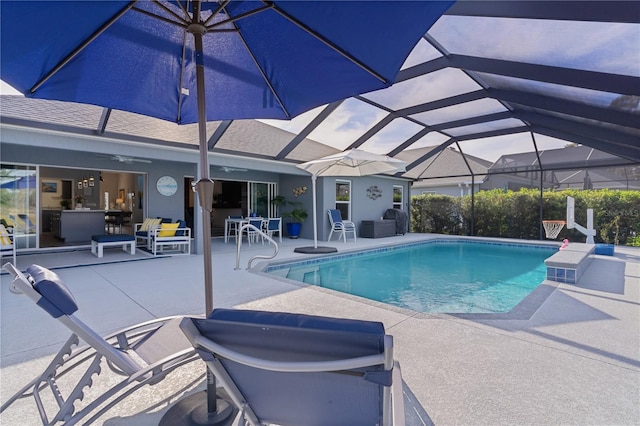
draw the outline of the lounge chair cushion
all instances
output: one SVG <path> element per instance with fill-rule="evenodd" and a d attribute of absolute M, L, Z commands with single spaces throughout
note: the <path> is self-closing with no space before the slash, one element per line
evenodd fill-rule
<path fill-rule="evenodd" d="M 31 276 L 34 281 L 34 289 L 43 297 L 36 303 L 53 317 L 57 318 L 63 315 L 70 315 L 77 311 L 78 307 L 72 294 L 64 284 L 57 274 L 43 267 L 34 264 L 27 268 L 27 273 Z"/>
<path fill-rule="evenodd" d="M 158 236 L 161 237 L 168 237 L 175 236 L 176 234 L 176 229 L 179 227 L 179 223 L 161 223 L 160 232 L 159 230 Z"/>
<path fill-rule="evenodd" d="M 313 359 L 324 358 L 326 349 L 330 351 L 330 357 L 352 357 L 370 354 L 374 352 L 382 353 L 384 349 L 384 328 L 383 323 L 330 318 L 298 314 L 260 311 L 216 309 L 209 315 L 208 320 L 194 320 L 201 333 L 223 344 L 250 355 L 285 361 L 287 351 L 282 349 L 291 346 L 291 360 L 301 361 L 300 347 L 306 348 L 302 351 Z M 313 337 L 306 331 L 310 329 L 314 330 Z M 360 336 L 357 343 L 353 341 L 356 335 Z M 326 344 L 332 341 L 331 350 Z M 207 354 L 201 354 L 206 360 Z M 336 347 L 340 348 L 336 353 Z"/>
<path fill-rule="evenodd" d="M 148 232 L 149 231 L 154 227 L 160 224 L 160 219 L 158 218 L 154 219 L 150 218 L 146 218 L 143 223 L 139 230 L 140 231 Z"/>
<path fill-rule="evenodd" d="M 92 235 L 91 239 L 99 243 L 123 242 L 136 240 L 134 236 L 126 234 L 108 234 L 104 235 Z"/>
<path fill-rule="evenodd" d="M 256 324 L 305 328 L 310 328 L 322 330 L 348 331 L 384 335 L 385 333 L 384 325 L 380 322 L 353 320 L 290 313 L 272 312 L 219 308 L 211 312 L 207 319 L 213 319 Z"/>

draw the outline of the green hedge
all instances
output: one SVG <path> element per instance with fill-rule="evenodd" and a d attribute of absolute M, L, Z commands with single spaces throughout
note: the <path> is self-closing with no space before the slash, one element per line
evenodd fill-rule
<path fill-rule="evenodd" d="M 595 242 L 623 245 L 640 245 L 640 191 L 598 190 L 543 191 L 543 220 L 566 220 L 566 196 L 572 196 L 575 200 L 575 222 L 586 227 L 586 214 L 588 208 L 594 209 L 594 226 L 596 233 Z M 540 214 L 540 191 L 533 189 L 522 189 L 518 191 L 506 191 L 497 189 L 475 193 L 475 235 L 482 236 L 525 239 L 539 239 L 541 229 Z M 457 235 L 469 235 L 471 231 L 471 196 L 458 197 L 431 194 L 411 197 L 411 231 Z M 556 240 L 584 241 L 586 237 L 574 229 L 570 230 L 564 227 Z"/>

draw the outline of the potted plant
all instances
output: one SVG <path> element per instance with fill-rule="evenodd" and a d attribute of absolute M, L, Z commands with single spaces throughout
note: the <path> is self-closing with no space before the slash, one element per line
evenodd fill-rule
<path fill-rule="evenodd" d="M 70 205 L 70 200 L 66 199 L 64 199 L 60 201 L 60 204 L 63 210 L 65 210 L 69 209 Z"/>
<path fill-rule="evenodd" d="M 82 208 L 82 204 L 84 199 L 84 197 L 80 195 L 77 195 L 75 198 L 76 205 L 76 209 L 81 208 Z"/>
<path fill-rule="evenodd" d="M 308 213 L 301 202 L 293 201 L 289 201 L 283 196 L 280 195 L 273 198 L 271 201 L 275 206 L 280 207 L 289 206 L 293 207 L 292 209 L 281 213 L 282 217 L 287 220 L 285 224 L 289 238 L 299 238 L 302 223 L 308 218 Z"/>

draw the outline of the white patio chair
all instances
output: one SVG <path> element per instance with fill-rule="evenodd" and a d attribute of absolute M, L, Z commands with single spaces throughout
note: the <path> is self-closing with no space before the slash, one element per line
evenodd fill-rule
<path fill-rule="evenodd" d="M 247 235 L 247 239 L 250 244 L 256 242 L 259 237 L 263 243 L 264 241 L 262 234 L 263 218 L 259 217 L 253 217 L 249 219 L 248 223 L 251 227 L 246 228 Z"/>
<path fill-rule="evenodd" d="M 266 223 L 265 231 L 267 235 L 271 238 L 273 238 L 275 233 L 277 233 L 279 237 L 280 243 L 282 243 L 282 220 L 281 216 L 276 218 L 269 218 Z"/>
<path fill-rule="evenodd" d="M 334 231 L 340 234 L 346 244 L 347 238 L 346 233 L 353 233 L 354 243 L 356 240 L 356 227 L 353 222 L 342 219 L 340 210 L 334 209 L 329 209 L 328 212 L 329 219 L 331 224 L 331 228 L 329 236 L 327 241 L 330 241 Z"/>

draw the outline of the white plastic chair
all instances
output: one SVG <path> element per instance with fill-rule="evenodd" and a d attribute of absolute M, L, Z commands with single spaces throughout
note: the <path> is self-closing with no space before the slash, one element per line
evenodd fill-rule
<path fill-rule="evenodd" d="M 248 224 L 253 226 L 247 228 L 247 238 L 250 245 L 252 243 L 257 241 L 259 237 L 264 243 L 264 239 L 262 237 L 262 232 L 263 218 L 254 217 L 249 219 Z"/>
<path fill-rule="evenodd" d="M 282 244 L 282 217 L 276 218 L 269 218 L 266 223 L 266 227 L 265 231 L 267 235 L 271 238 L 275 235 L 273 234 L 278 233 L 279 239 Z"/>
<path fill-rule="evenodd" d="M 331 230 L 328 239 L 329 242 L 334 231 L 340 234 L 345 242 L 346 244 L 346 233 L 353 233 L 354 243 L 356 240 L 356 227 L 354 223 L 350 221 L 343 220 L 341 216 L 341 212 L 336 209 L 331 209 L 327 211 L 331 225 Z"/>

